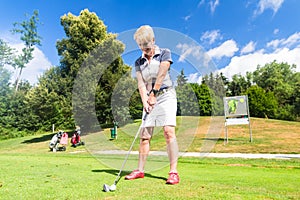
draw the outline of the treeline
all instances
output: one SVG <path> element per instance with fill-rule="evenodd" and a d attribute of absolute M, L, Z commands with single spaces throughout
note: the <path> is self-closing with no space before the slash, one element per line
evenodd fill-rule
<path fill-rule="evenodd" d="M 16 56 L 12 48 L 0 38 L 0 139 L 6 138 L 17 137 L 42 131 L 51 131 L 52 124 L 61 129 L 73 129 L 76 125 L 80 125 L 84 131 L 99 130 L 99 123 L 103 127 L 111 126 L 114 121 L 118 121 L 120 125 L 128 123 L 141 117 L 142 105 L 138 92 L 136 80 L 130 76 L 132 68 L 123 63 L 121 55 L 124 50 L 124 44 L 117 40 L 115 34 L 107 32 L 106 26 L 95 13 L 83 10 L 78 17 L 70 13 L 61 17 L 60 21 L 67 37 L 57 41 L 56 46 L 60 60 L 60 66 L 53 66 L 40 77 L 36 85 L 31 85 L 26 81 L 17 79 L 15 83 L 11 83 L 12 76 L 10 72 L 4 68 L 4 65 L 10 65 L 18 69 L 21 75 L 23 69 L 32 57 L 32 45 L 41 44 L 37 32 L 38 13 L 36 11 L 28 22 L 20 23 L 21 27 L 17 32 L 22 34 L 25 47 L 22 54 Z M 264 117 L 287 120 L 298 120 L 300 109 L 300 74 L 294 71 L 296 66 L 285 63 L 278 63 L 274 61 L 262 67 L 258 66 L 256 71 L 252 73 L 248 72 L 246 76 L 234 75 L 230 81 L 221 74 L 210 74 L 203 76 L 201 84 L 188 82 L 183 69 L 176 80 L 176 87 L 178 102 L 178 115 L 193 115 L 198 116 L 223 115 L 223 96 L 248 95 L 251 117 Z"/>
<path fill-rule="evenodd" d="M 290 65 L 286 63 L 279 63 L 274 61 L 263 66 L 257 66 L 257 69 L 253 72 L 246 72 L 245 76 L 238 74 L 234 75 L 231 81 L 221 73 L 217 74 L 212 73 L 204 76 L 201 84 L 191 83 L 187 83 L 193 90 L 197 97 L 200 110 L 200 115 L 224 115 L 223 96 L 233 96 L 248 95 L 249 103 L 250 116 L 255 117 L 276 119 L 294 121 L 300 121 L 300 73 L 296 71 L 296 65 Z M 183 99 L 186 95 L 181 95 Z"/>

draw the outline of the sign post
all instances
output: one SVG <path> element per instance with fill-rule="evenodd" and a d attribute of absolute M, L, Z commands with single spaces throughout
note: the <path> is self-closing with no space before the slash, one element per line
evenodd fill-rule
<path fill-rule="evenodd" d="M 251 143 L 252 141 L 252 133 L 250 121 L 250 116 L 248 102 L 248 97 L 246 96 L 235 96 L 231 97 L 224 97 L 223 100 L 224 104 L 225 122 L 225 135 L 224 142 L 228 143 L 228 133 L 227 126 L 233 125 L 248 124 L 249 128 L 250 140 Z"/>

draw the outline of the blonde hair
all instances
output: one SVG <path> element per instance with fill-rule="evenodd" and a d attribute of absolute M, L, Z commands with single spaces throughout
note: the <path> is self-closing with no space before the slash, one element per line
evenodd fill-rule
<path fill-rule="evenodd" d="M 136 31 L 134 35 L 134 40 L 139 44 L 153 42 L 154 40 L 154 32 L 151 26 L 147 25 L 142 25 L 144 26 L 139 27 Z"/>

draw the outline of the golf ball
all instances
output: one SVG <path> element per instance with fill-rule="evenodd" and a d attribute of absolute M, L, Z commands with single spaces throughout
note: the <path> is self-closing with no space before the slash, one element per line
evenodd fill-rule
<path fill-rule="evenodd" d="M 114 184 L 110 186 L 110 190 L 113 191 L 117 190 L 116 189 L 116 185 Z"/>

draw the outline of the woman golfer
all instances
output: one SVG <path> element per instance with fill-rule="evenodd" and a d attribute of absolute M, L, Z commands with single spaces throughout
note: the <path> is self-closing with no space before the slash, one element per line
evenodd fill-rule
<path fill-rule="evenodd" d="M 155 39 L 153 29 L 148 25 L 144 25 L 137 29 L 134 35 L 134 38 L 142 52 L 142 54 L 135 62 L 136 75 L 138 82 L 138 87 L 143 105 L 143 117 L 146 112 L 148 114 L 143 124 L 140 134 L 139 159 L 138 168 L 124 178 L 130 180 L 140 178 L 144 178 L 144 168 L 148 154 L 150 150 L 150 141 L 152 137 L 154 128 L 156 126 L 162 126 L 167 146 L 167 151 L 170 163 L 170 167 L 169 176 L 166 182 L 168 184 L 175 184 L 179 183 L 179 178 L 177 170 L 178 146 L 175 133 L 177 104 L 176 93 L 171 81 L 169 73 L 170 65 L 172 64 L 171 53 L 169 49 L 158 48 L 155 44 Z"/>

